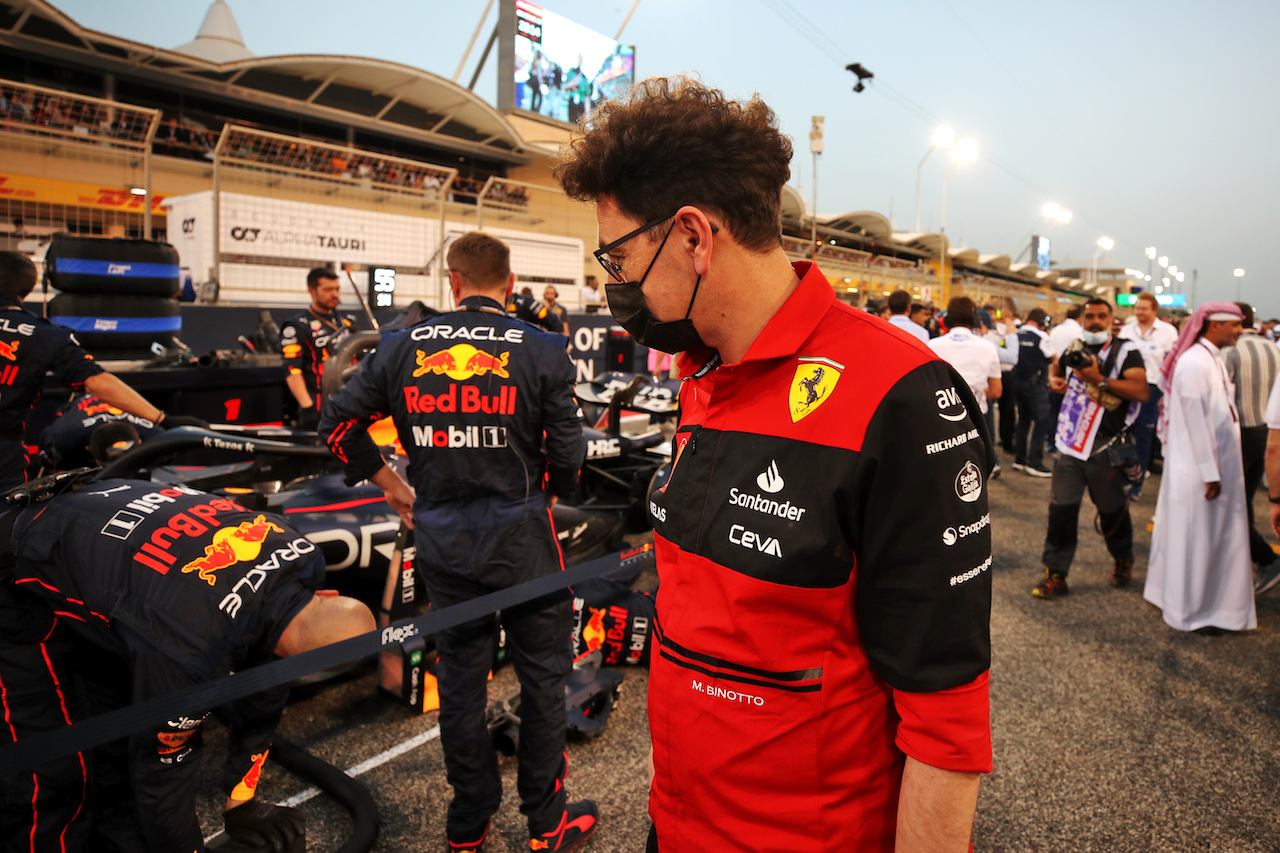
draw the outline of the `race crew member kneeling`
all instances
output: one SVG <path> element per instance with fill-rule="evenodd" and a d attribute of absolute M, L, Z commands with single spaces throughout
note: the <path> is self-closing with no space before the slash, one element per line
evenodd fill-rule
<path fill-rule="evenodd" d="M 21 307 L 37 283 L 37 271 L 31 259 L 16 252 L 0 251 L 0 494 L 27 481 L 29 464 L 37 448 L 28 447 L 23 440 L 25 424 L 32 409 L 42 392 L 47 374 L 51 371 L 60 383 L 76 392 L 87 391 L 111 406 L 166 428 L 183 425 L 208 426 L 204 420 L 178 416 L 168 417 L 115 375 L 105 371 L 79 344 L 70 330 L 30 313 Z"/>
<path fill-rule="evenodd" d="M 514 285 L 507 245 L 483 232 L 470 232 L 453 241 L 447 256 L 452 292 L 458 309 L 386 338 L 353 379 L 324 405 L 319 432 L 345 467 L 349 484 L 372 479 L 415 532 L 418 559 L 432 606 L 445 607 L 564 568 L 549 510 L 558 497 L 572 496 L 586 448 L 574 390 L 575 370 L 565 351 L 566 339 L 509 317 L 502 308 Z M 500 613 L 522 690 L 518 788 L 533 850 L 569 850 L 594 832 L 598 812 L 592 801 L 566 804 L 564 683 L 571 666 L 571 599 L 567 590 Z M 493 619 L 483 619 L 436 634 L 441 737 L 453 798 L 447 814 L 447 842 L 454 851 L 479 850 L 502 795 L 495 751 L 485 724 L 486 684 L 495 642 Z M 371 423 L 390 414 L 409 454 L 412 489 L 383 460 L 366 430 Z"/>
<path fill-rule="evenodd" d="M 341 299 L 339 278 L 333 270 L 321 267 L 310 270 L 307 276 L 307 285 L 311 303 L 307 309 L 285 321 L 281 328 L 281 348 L 288 374 L 285 382 L 298 407 L 297 422 L 302 429 L 314 429 L 318 423 L 321 406 L 320 389 L 326 362 L 338 343 L 355 330 L 355 322 L 351 315 L 337 309 Z"/>
<path fill-rule="evenodd" d="M 647 704 L 655 770 L 650 792 L 651 850 L 771 853 L 959 853 L 968 849 L 981 772 L 992 769 L 988 695 L 991 540 L 986 488 L 994 457 L 982 412 L 963 378 L 915 338 L 841 302 L 816 264 L 790 262 L 781 245 L 779 204 L 793 149 L 760 98 L 738 103 L 696 81 L 655 78 L 636 84 L 628 98 L 601 104 L 556 171 L 567 196 L 596 202 L 600 261 L 610 276 L 608 302 L 615 319 L 643 345 L 681 355 L 681 413 L 670 480 L 650 496 L 659 577 Z"/>
<path fill-rule="evenodd" d="M 275 656 L 288 656 L 373 630 L 376 624 L 368 608 L 356 600 L 319 592 L 325 568 L 321 551 L 279 516 L 249 511 L 231 500 L 183 487 L 128 480 L 104 480 L 0 517 L 0 673 L 7 725 L 0 726 L 0 745 L 242 670 Z M 210 709 L 192 706 L 163 724 L 102 747 L 53 759 L 31 771 L 0 774 L 0 835 L 6 850 L 129 851 L 188 853 L 205 849 L 195 807 L 202 725 Z M 230 750 L 222 775 L 226 833 L 247 846 L 283 850 L 302 832 L 301 815 L 253 799 L 287 689 L 277 688 L 230 704 Z"/>

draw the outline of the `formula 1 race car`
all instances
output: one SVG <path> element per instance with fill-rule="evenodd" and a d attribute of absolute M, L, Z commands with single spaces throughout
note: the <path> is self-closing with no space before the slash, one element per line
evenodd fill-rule
<path fill-rule="evenodd" d="M 400 522 L 377 487 L 367 483 L 352 487 L 345 486 L 340 469 L 314 433 L 282 427 L 255 428 L 219 425 L 208 431 L 186 428 L 164 432 L 85 398 L 74 398 L 46 432 L 46 457 L 66 460 L 66 467 L 92 464 L 86 449 L 97 430 L 111 424 L 128 424 L 143 440 L 126 447 L 107 465 L 103 475 L 145 478 L 228 494 L 247 507 L 281 513 L 323 549 L 331 587 L 371 603 L 380 602 Z M 675 412 L 669 389 L 628 374 L 613 374 L 579 386 L 586 416 L 603 427 L 583 426 L 588 448 L 576 499 L 558 503 L 551 511 L 567 566 L 624 548 L 624 535 L 647 529 L 646 497 L 652 480 L 668 461 L 670 445 L 662 428 L 648 428 L 638 434 L 622 432 L 625 412 L 631 412 L 630 420 L 667 419 Z M 394 452 L 395 436 L 382 429 L 388 460 L 403 472 L 408 460 Z"/>

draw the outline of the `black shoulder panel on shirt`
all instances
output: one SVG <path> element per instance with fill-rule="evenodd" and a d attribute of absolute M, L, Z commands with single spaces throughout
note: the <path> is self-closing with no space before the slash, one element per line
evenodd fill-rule
<path fill-rule="evenodd" d="M 879 676 L 896 689 L 915 692 L 935 691 L 969 683 L 990 667 L 991 537 L 987 489 L 994 458 L 984 416 L 962 377 L 943 361 L 931 361 L 904 375 L 884 398 L 870 422 L 860 458 L 850 516 L 857 564 L 856 613 L 868 657 Z"/>

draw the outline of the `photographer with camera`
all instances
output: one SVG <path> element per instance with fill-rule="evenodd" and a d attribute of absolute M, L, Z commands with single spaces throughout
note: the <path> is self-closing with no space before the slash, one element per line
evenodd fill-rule
<path fill-rule="evenodd" d="M 1031 591 L 1034 597 L 1050 599 L 1069 593 L 1066 579 L 1077 547 L 1079 510 L 1086 487 L 1100 515 L 1103 536 L 1114 561 L 1111 584 L 1119 588 L 1128 585 L 1133 564 L 1133 532 L 1125 490 L 1132 476 L 1140 476 L 1135 441 L 1131 428 L 1149 392 L 1142 353 L 1133 342 L 1112 336 L 1112 305 L 1106 300 L 1094 296 L 1085 303 L 1082 315 L 1083 336 L 1050 365 L 1050 389 L 1064 396 L 1057 422 L 1054 443 L 1060 453 L 1052 471 L 1051 498 L 1044 551 L 1045 579 Z"/>

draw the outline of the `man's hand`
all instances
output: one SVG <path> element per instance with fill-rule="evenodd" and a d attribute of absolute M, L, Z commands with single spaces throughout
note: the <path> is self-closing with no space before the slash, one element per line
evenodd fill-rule
<path fill-rule="evenodd" d="M 553 494 L 549 498 L 549 508 L 554 508 L 558 501 L 558 496 Z"/>
<path fill-rule="evenodd" d="M 1049 388 L 1056 393 L 1064 393 L 1068 386 L 1068 381 L 1066 378 L 1058 376 L 1050 376 L 1049 381 Z"/>
<path fill-rule="evenodd" d="M 1217 498 L 1221 493 L 1221 481 L 1215 481 L 1207 484 L 1206 486 L 1205 499 L 1211 501 Z"/>
<path fill-rule="evenodd" d="M 320 418 L 319 408 L 313 405 L 311 406 L 299 409 L 297 417 L 297 424 L 299 429 L 306 430 L 315 430 L 318 426 Z"/>
<path fill-rule="evenodd" d="M 1280 504 L 1271 504 L 1270 509 L 1272 530 L 1280 538 Z"/>
<path fill-rule="evenodd" d="M 1104 378 L 1099 369 L 1099 363 L 1096 356 L 1089 355 L 1090 365 L 1076 369 L 1076 373 L 1086 382 L 1092 384 L 1099 384 Z"/>
<path fill-rule="evenodd" d="M 267 804 L 250 800 L 223 813 L 225 832 L 235 841 L 248 847 L 268 849 L 276 853 L 287 853 L 297 839 L 305 837 L 305 825 L 302 815 L 294 809 Z"/>
<path fill-rule="evenodd" d="M 395 509 L 409 529 L 414 529 L 414 522 L 412 507 L 415 497 L 414 491 L 395 469 L 385 465 L 370 481 L 382 489 L 389 505 Z"/>

